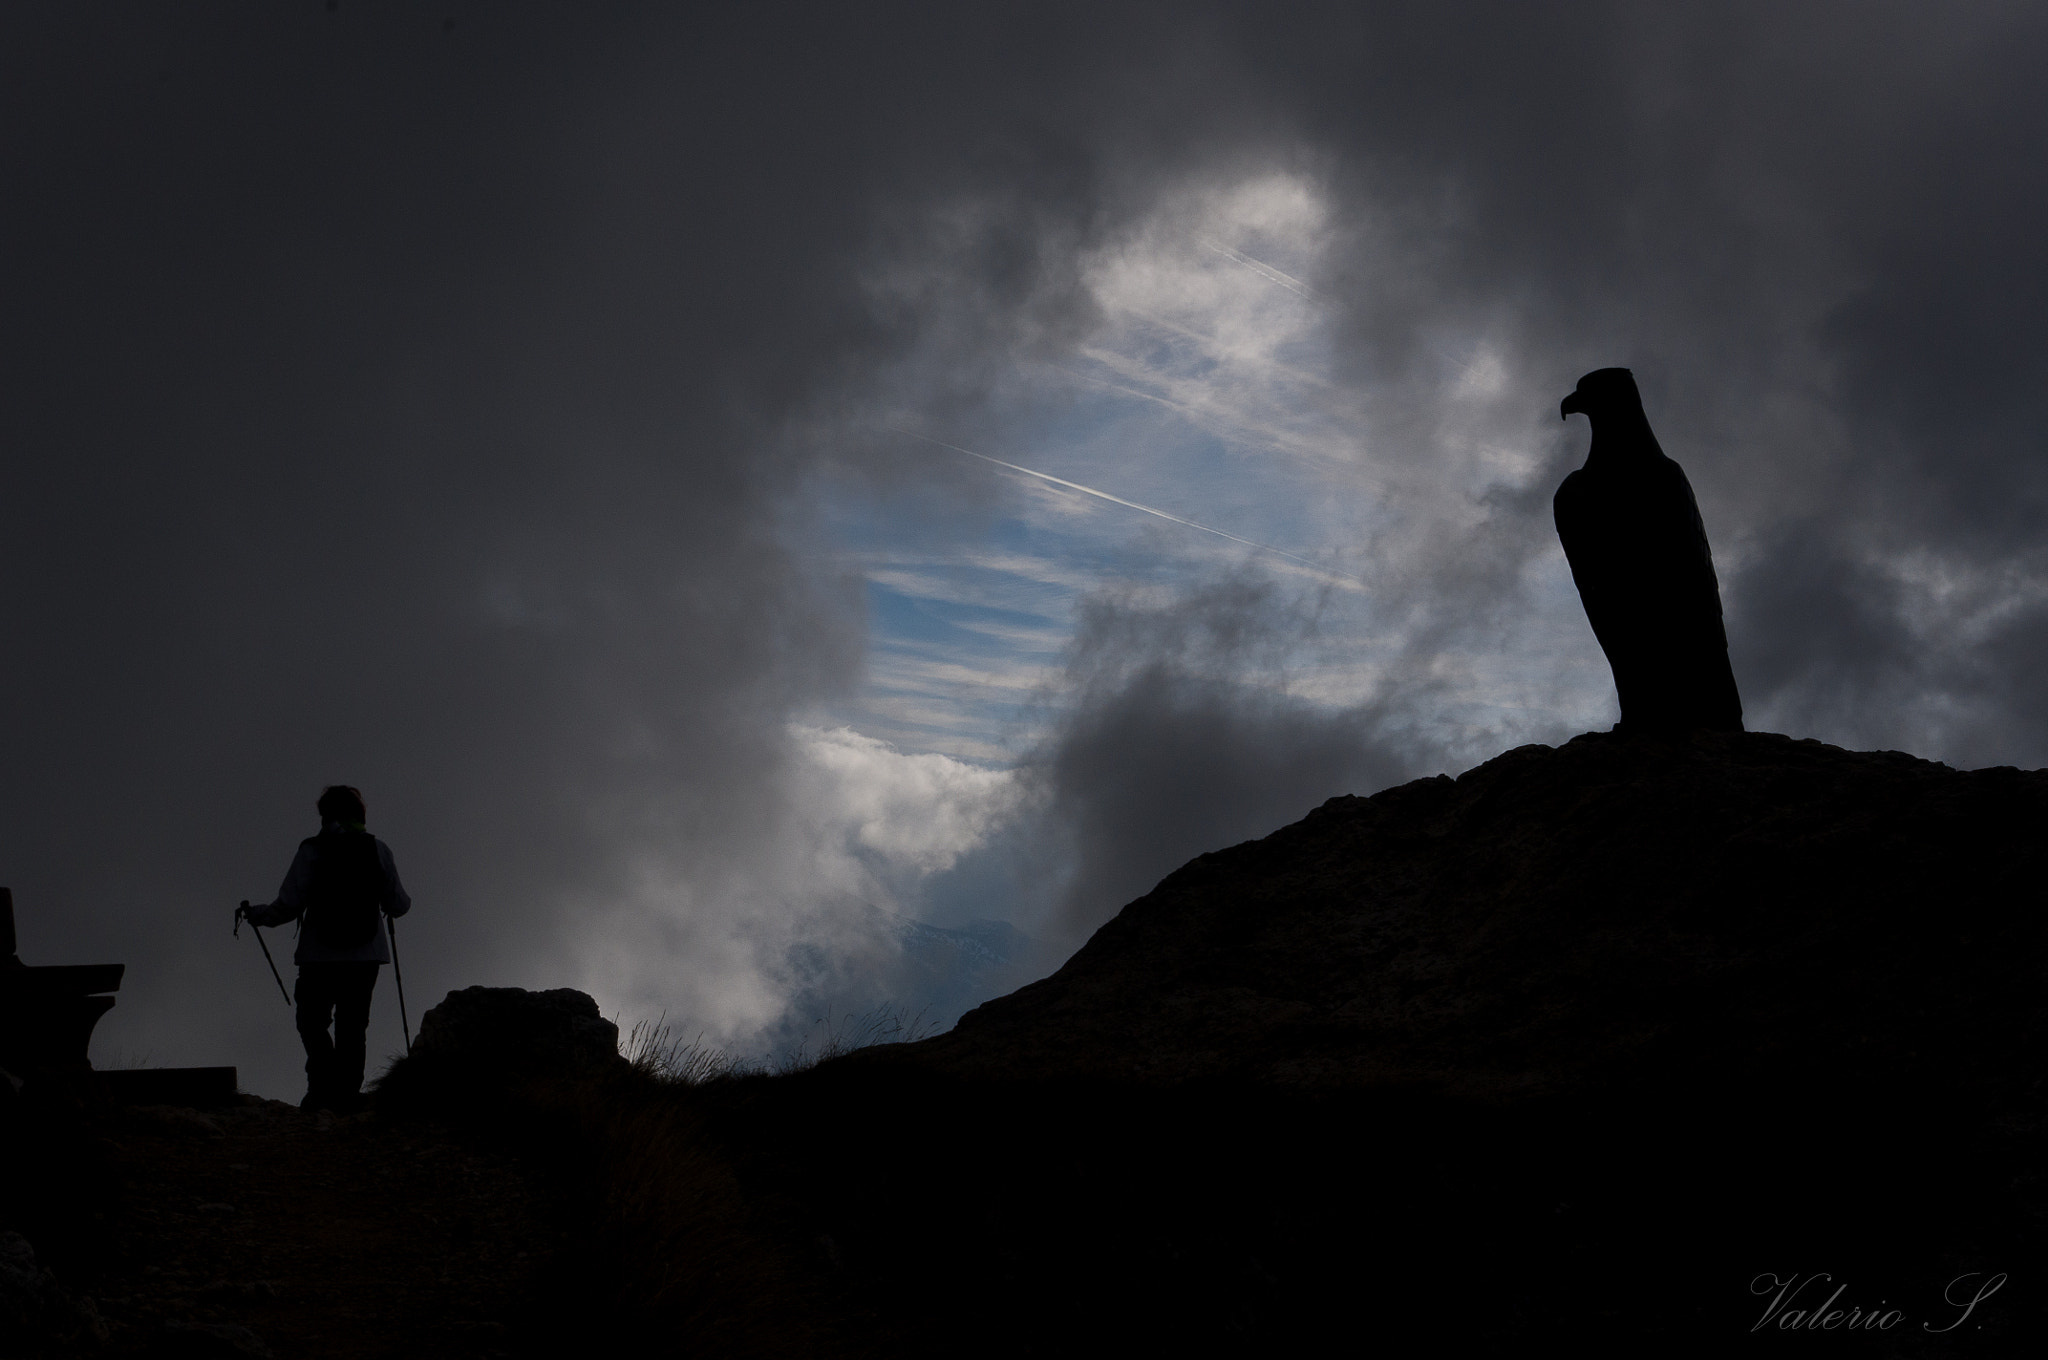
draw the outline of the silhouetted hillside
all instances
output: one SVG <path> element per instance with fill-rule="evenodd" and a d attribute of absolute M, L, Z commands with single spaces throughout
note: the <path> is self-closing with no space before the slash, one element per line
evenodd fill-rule
<path fill-rule="evenodd" d="M 590 1012 L 578 993 L 456 992 L 339 1147 L 364 1165 L 518 1165 L 462 1200 L 422 1169 L 406 1192 L 423 1228 L 373 1223 L 378 1195 L 349 1196 L 355 1241 L 434 1251 L 472 1299 L 458 1348 L 478 1353 L 667 1353 L 773 1357 L 1343 1354 L 1521 1356 L 1546 1341 L 1579 1355 L 2001 1356 L 2039 1353 L 2048 1205 L 2044 1176 L 2042 825 L 2048 824 L 2048 772 L 1973 771 L 1754 733 L 1666 741 L 1599 736 L 1512 751 L 1466 774 L 1331 802 L 1268 838 L 1200 857 L 1128 907 L 1054 976 L 972 1012 L 952 1034 L 853 1053 L 788 1076 L 737 1075 L 715 1062 L 616 1062 L 607 1039 L 574 1064 L 499 1014 Z M 304 1148 L 335 1193 L 337 1161 L 294 1111 L 253 1110 L 170 1156 L 127 1126 L 109 1125 L 130 1190 L 108 1219 L 151 1225 L 120 1260 L 58 1259 L 63 1284 L 114 1293 L 112 1354 L 196 1320 L 290 1338 L 364 1324 L 310 1292 L 228 1303 L 186 1294 L 296 1223 L 282 1170 Z M 191 1196 L 245 1180 L 266 1138 L 279 1164 L 241 1237 L 204 1235 Z M 514 1213 L 530 1185 L 539 1214 L 517 1299 L 483 1287 L 504 1272 L 505 1248 L 447 1225 Z M 153 1242 L 216 1255 L 148 1269 Z"/>
<path fill-rule="evenodd" d="M 956 1242 L 897 1316 L 993 1326 L 1006 1296 L 1033 1301 L 1005 1353 L 1044 1353 L 1082 1336 L 1216 1353 L 1378 1342 L 1412 1353 L 1519 1354 L 1529 1338 L 1569 1339 L 1578 1354 L 1726 1353 L 1744 1346 L 1825 1344 L 1855 1312 L 1858 1354 L 2005 1353 L 2039 1328 L 2043 1254 L 2044 857 L 2048 772 L 1958 771 L 1898 753 L 1861 753 L 1765 734 L 1702 734 L 1672 741 L 1590 734 L 1560 748 L 1522 747 L 1467 773 L 1331 802 L 1268 838 L 1199 857 L 1130 905 L 1055 975 L 971 1012 L 949 1035 L 853 1055 L 761 1096 L 789 1112 L 855 1129 L 882 1110 L 935 1133 L 910 1173 L 876 1139 L 834 1152 L 871 1169 L 851 1188 L 812 1168 L 807 1200 L 831 1231 L 871 1242 L 866 1287 L 888 1294 L 884 1262 L 927 1242 Z M 1839 1284 L 1833 1325 L 1804 1325 Z"/>
<path fill-rule="evenodd" d="M 1674 742 L 1585 735 L 1560 748 L 1521 747 L 1462 775 L 1415 781 L 1370 798 L 1338 797 L 1269 838 L 1200 856 L 1125 909 L 1054 976 L 970 1012 L 953 1033 L 886 1054 L 952 1073 L 1162 1083 L 1227 1080 L 1325 1090 L 1417 1083 L 1451 1094 L 1501 1100 L 1673 1082 L 1864 1081 L 1952 1083 L 2022 1104 L 2034 1098 L 2048 1019 L 2040 1000 L 2048 954 L 2048 917 L 2040 908 L 2048 867 L 2048 772 L 1960 771 L 1898 753 L 1862 753 L 1766 734 L 1703 734 Z"/>
<path fill-rule="evenodd" d="M 2044 1257 L 2041 875 L 2048 772 L 1970 771 L 1755 733 L 1661 741 L 1601 735 L 1513 751 L 1467 774 L 1331 802 L 1272 837 L 1200 857 L 1123 911 L 1056 975 L 972 1012 L 950 1035 L 851 1054 L 798 1074 L 540 1098 L 531 1104 L 605 1170 L 583 1193 L 595 1207 L 565 1293 L 605 1300 L 615 1342 L 765 1355 L 1323 1354 L 1518 1356 L 1543 1339 L 1582 1355 L 1726 1355 L 1755 1349 L 1907 1356 L 2018 1354 L 2038 1342 Z"/>

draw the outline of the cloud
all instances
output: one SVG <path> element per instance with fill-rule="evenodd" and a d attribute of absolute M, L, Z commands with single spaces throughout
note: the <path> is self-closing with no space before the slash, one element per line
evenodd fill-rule
<path fill-rule="evenodd" d="M 1044 810 L 1033 831 L 1053 847 L 1055 914 L 1046 927 L 1075 943 L 1181 863 L 1198 854 L 1264 834 L 1335 794 L 1378 789 L 1414 770 L 1415 753 L 1378 703 L 1338 709 L 1291 695 L 1284 674 L 1315 632 L 1311 607 L 1262 580 L 1238 577 L 1218 581 L 1161 606 L 1106 595 L 1087 601 L 1069 656 L 1060 719 L 1025 769 Z"/>
<path fill-rule="evenodd" d="M 1030 827 L 1059 829 L 1076 857 L 1062 919 L 1078 932 L 1207 842 L 1265 831 L 1320 797 L 1603 722 L 1613 700 L 1548 527 L 1548 493 L 1581 448 L 1554 403 L 1587 368 L 1629 363 L 1699 493 L 1726 587 L 1737 672 L 1761 721 L 1968 762 L 2048 760 L 2039 685 L 2048 345 L 2038 248 L 2048 211 L 2041 16 L 2004 7 L 1701 6 L 1406 5 L 777 8 L 725 13 L 498 5 L 445 32 L 437 17 L 356 5 L 163 15 L 145 7 L 13 12 L 0 53 L 15 134 L 2 146 L 6 495 L 0 507 L 0 873 L 16 890 L 31 962 L 130 961 L 107 1041 L 173 1062 L 239 1061 L 259 1089 L 286 1092 L 298 1059 L 254 952 L 225 929 L 232 901 L 269 892 L 329 779 L 361 784 L 421 906 L 404 938 L 416 1009 L 452 985 L 589 980 L 639 1004 L 688 1004 L 731 1034 L 776 1023 L 788 940 L 859 950 L 872 883 L 918 903 L 969 876 L 1025 914 L 1036 888 L 988 868 Z M 955 465 L 880 433 L 894 423 L 1146 503 L 1369 580 L 1350 594 Z M 885 556 L 919 608 L 986 608 L 978 650 L 868 653 L 886 593 L 860 577 Z M 956 756 L 1027 749 L 1034 803 L 1001 804 L 971 764 L 917 766 L 921 733 Z M 831 738 L 874 675 L 898 685 L 895 725 Z M 1036 711 L 1016 701 L 1050 666 L 1047 627 L 1075 638 Z M 1000 705 L 971 695 L 985 675 L 1013 682 Z"/>
<path fill-rule="evenodd" d="M 843 728 L 830 730 L 798 729 L 797 736 L 813 779 L 813 794 L 806 802 L 823 827 L 842 828 L 852 854 L 876 859 L 889 869 L 908 869 L 920 874 L 944 870 L 983 841 L 991 829 L 1008 815 L 1016 798 L 1012 771 L 980 768 L 936 753 L 905 754 L 882 742 Z"/>
<path fill-rule="evenodd" d="M 1612 719 L 1612 693 L 1550 532 L 1549 493 L 1583 450 L 1583 432 L 1558 423 L 1555 402 L 1581 371 L 1618 361 L 1637 368 L 1658 427 L 1699 488 L 1721 564 L 1737 666 L 1756 722 L 1857 745 L 1901 746 L 1963 762 L 2043 759 L 2048 743 L 2025 678 L 2038 622 L 2041 487 L 2040 270 L 2024 242 L 2041 224 L 2043 172 L 2021 152 L 2048 105 L 2020 74 L 2044 37 L 2032 19 L 1974 10 L 1919 53 L 1911 15 L 1879 8 L 1845 31 L 1820 9 L 1741 14 L 1589 8 L 1563 15 L 1483 5 L 1276 13 L 1229 35 L 1217 83 L 1239 124 L 1202 124 L 1202 158 L 1154 157 L 1142 188 L 1087 200 L 1073 350 L 1009 392 L 1012 425 L 1058 431 L 1077 461 L 1034 447 L 1033 467 L 1116 467 L 1116 491 L 1266 540 L 1334 553 L 1374 588 L 1349 614 L 1326 603 L 1313 648 L 1276 594 L 1262 630 L 1231 632 L 1245 612 L 1203 583 L 1216 570 L 1081 593 L 1075 647 L 1032 770 L 1074 857 L 1066 919 L 1085 929 L 1197 849 L 1298 816 L 1315 790 L 1466 763 L 1518 740 L 1556 738 Z M 1249 501 L 1302 503 L 1289 537 L 1230 504 L 1224 478 L 1187 481 L 1188 443 L 1207 437 L 1258 464 Z M 1217 648 L 1191 659 L 1178 629 L 1298 652 L 1285 669 Z M 1082 409 L 1118 411 L 1075 439 L 1072 410 L 1048 395 L 1063 374 Z"/>
<path fill-rule="evenodd" d="M 580 984 L 619 1013 L 647 1016 L 665 1012 L 673 1023 L 743 1051 L 756 1051 L 787 1032 L 787 1007 L 799 993 L 830 992 L 870 1003 L 892 998 L 889 979 L 904 950 L 895 922 L 917 899 L 922 883 L 980 847 L 1016 810 L 1020 796 L 1012 771 L 984 768 L 934 753 L 907 753 L 848 729 L 790 726 L 789 763 L 778 786 L 783 798 L 733 851 L 713 859 L 689 828 L 640 837 L 630 880 L 586 904 L 597 928 L 575 956 Z"/>

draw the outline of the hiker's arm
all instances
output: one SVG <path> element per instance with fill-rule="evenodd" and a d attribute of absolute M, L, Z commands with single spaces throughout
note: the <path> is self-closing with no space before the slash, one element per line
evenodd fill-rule
<path fill-rule="evenodd" d="M 276 926 L 296 919 L 303 909 L 310 880 L 312 855 L 303 844 L 298 851 L 275 900 L 268 904 L 251 904 L 245 918 L 257 925 Z"/>
<path fill-rule="evenodd" d="M 294 919 L 299 915 L 299 908 L 287 906 L 281 902 L 266 903 L 251 903 L 243 913 L 245 919 L 253 924 L 261 926 L 277 926 Z"/>

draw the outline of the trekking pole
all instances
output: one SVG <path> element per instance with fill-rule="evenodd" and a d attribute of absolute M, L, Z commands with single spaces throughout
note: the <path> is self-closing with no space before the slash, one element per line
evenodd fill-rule
<path fill-rule="evenodd" d="M 402 970 L 395 938 L 395 919 L 387 915 L 386 920 L 394 970 L 394 980 L 396 985 L 401 1013 L 402 1031 L 405 1035 L 406 1053 L 410 1058 L 412 1050 L 402 982 Z"/>
<path fill-rule="evenodd" d="M 252 930 L 288 1007 L 292 1007 L 292 1000 L 282 981 L 273 959 L 261 934 L 262 927 L 251 921 Z M 235 920 L 234 935 L 239 937 L 239 927 L 250 905 L 245 899 L 241 904 Z"/>

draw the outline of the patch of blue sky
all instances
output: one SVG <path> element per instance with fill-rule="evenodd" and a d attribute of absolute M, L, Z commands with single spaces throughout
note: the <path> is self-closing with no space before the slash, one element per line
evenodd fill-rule
<path fill-rule="evenodd" d="M 987 602 L 992 598 L 1015 600 L 1023 589 L 1043 597 L 1042 585 L 1021 580 L 1016 573 L 957 561 L 936 564 L 914 563 L 870 570 L 867 583 L 871 636 L 866 682 L 860 697 L 858 729 L 907 751 L 933 751 L 979 762 L 1005 762 L 1014 757 L 1014 743 L 1028 726 L 1028 713 L 1054 674 L 1067 633 L 1064 597 L 1051 600 L 1052 613 Z"/>
<path fill-rule="evenodd" d="M 969 514 L 922 493 L 848 502 L 833 523 L 844 557 L 867 581 L 871 626 L 866 684 L 843 721 L 903 749 L 1009 764 L 1044 730 L 1080 602 L 1095 594 L 1165 601 L 1225 574 L 1264 573 L 1280 600 L 1310 600 L 1316 624 L 1301 637 L 1296 664 L 1263 679 L 1330 705 L 1360 704 L 1419 667 L 1444 703 L 1449 744 L 1527 731 L 1561 695 L 1588 691 L 1584 639 L 1562 639 L 1549 657 L 1522 618 L 1467 629 L 1459 648 L 1416 656 L 1414 638 L 1450 634 L 1429 620 L 1419 573 L 1458 558 L 1448 544 L 1485 536 L 1489 486 L 1519 483 L 1534 464 L 1498 358 L 1475 346 L 1432 424 L 1377 422 L 1372 384 L 1336 376 L 1328 310 L 1311 283 L 1323 225 L 1313 186 L 1281 175 L 1168 204 L 1157 223 L 1083 263 L 1102 320 L 1095 333 L 1055 362 L 1027 361 L 966 427 L 903 423 L 930 439 L 1151 508 L 1154 514 L 929 444 L 921 449 L 954 488 L 987 478 L 987 494 Z M 1531 589 L 1548 607 L 1569 604 L 1559 562 L 1543 561 Z M 1512 665 L 1473 653 L 1474 645 L 1517 655 Z"/>
<path fill-rule="evenodd" d="M 1311 587 L 1330 579 L 1302 564 L 991 467 L 987 475 L 1012 479 L 1016 514 L 990 523 L 978 541 L 919 548 L 917 526 L 904 524 L 901 546 L 889 545 L 885 513 L 862 528 L 868 543 L 854 554 L 868 591 L 870 640 L 866 682 L 846 722 L 905 751 L 927 750 L 984 762 L 1007 763 L 1035 738 L 1047 717 L 1079 602 L 1097 592 L 1169 594 L 1197 580 L 1247 567 L 1306 578 Z M 1246 527 L 1282 538 L 1299 522 L 1288 514 L 1244 514 L 1257 496 L 1226 481 L 1255 481 L 1212 441 L 1207 448 L 1186 448 L 1180 471 L 1159 472 L 1157 458 L 1135 459 L 1098 473 L 1068 446 L 1038 460 L 1104 481 L 1129 468 L 1146 468 L 1152 475 L 1129 478 L 1134 488 L 1159 500 L 1179 489 L 1177 508 L 1228 520 L 1233 510 Z"/>
<path fill-rule="evenodd" d="M 873 542 L 851 554 L 866 582 L 870 627 L 867 679 L 848 723 L 905 750 L 929 750 L 980 761 L 1007 762 L 1034 739 L 1044 721 L 1081 600 L 1100 593 L 1167 596 L 1202 579 L 1247 568 L 1300 578 L 1313 589 L 1332 578 L 1303 564 L 1084 495 L 989 468 L 989 476 L 1013 476 L 1016 514 L 990 524 L 980 542 L 920 546 L 916 525 L 905 525 L 901 546 Z M 1213 446 L 1189 453 L 1179 469 L 1160 469 L 1158 459 L 1127 460 L 1096 472 L 1084 457 L 1039 457 L 1040 462 L 1118 484 L 1173 505 L 1172 513 L 1218 519 L 1297 545 L 1298 515 L 1250 512 L 1258 500 L 1256 480 L 1271 490 L 1275 479 L 1248 477 Z M 885 537 L 886 522 L 867 524 L 864 538 Z M 1117 477 L 1143 467 L 1150 475 Z"/>
<path fill-rule="evenodd" d="M 1094 420 L 1065 444 L 1049 446 L 1047 456 L 1035 466 L 1299 558 L 1322 564 L 1334 573 L 1346 574 L 1345 547 L 1365 504 L 1345 504 L 1345 493 L 1333 491 L 1328 471 L 1266 446 L 1252 445 L 1177 417 L 1162 417 L 1126 399 L 1097 395 L 1079 404 Z M 1241 546 L 1222 549 L 1185 529 L 1178 555 L 1207 560 L 1244 556 Z M 1124 520 L 1130 531 L 1150 527 Z"/>

